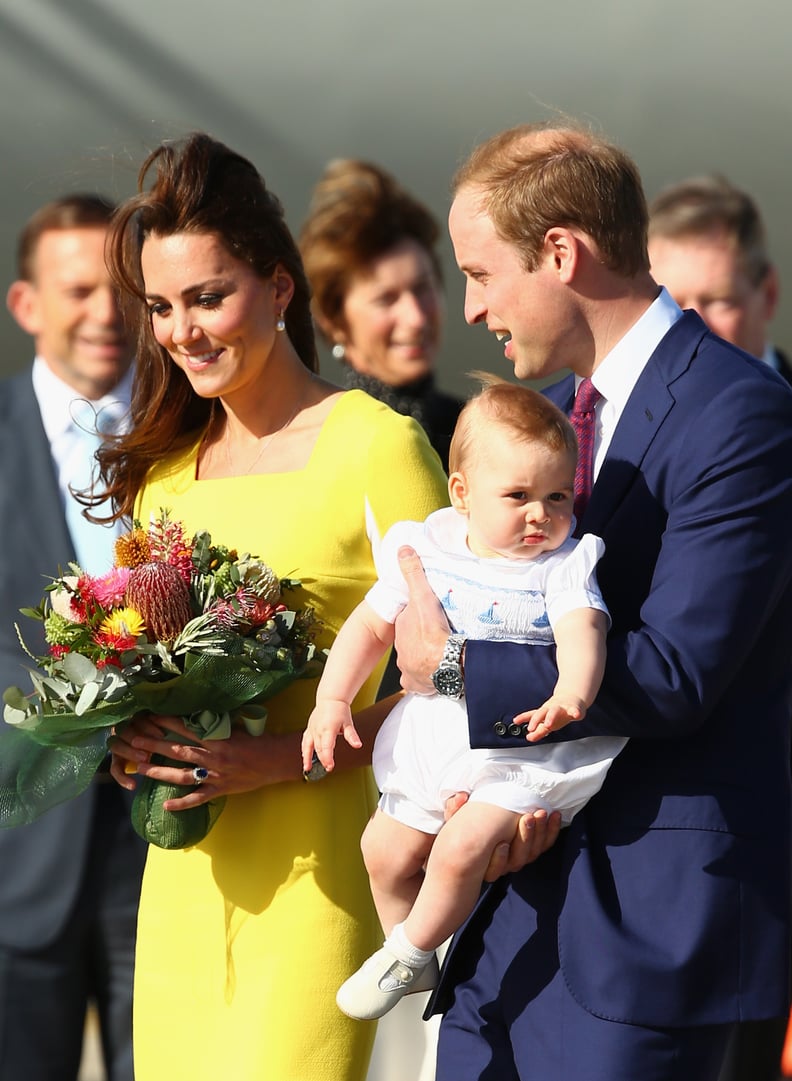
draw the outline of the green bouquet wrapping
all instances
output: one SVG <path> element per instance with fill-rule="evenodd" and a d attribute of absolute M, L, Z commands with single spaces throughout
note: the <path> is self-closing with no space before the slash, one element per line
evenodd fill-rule
<path fill-rule="evenodd" d="M 39 607 L 22 612 L 43 622 L 50 655 L 32 658 L 38 667 L 31 670 L 32 694 L 13 687 L 3 692 L 5 729 L 0 732 L 0 829 L 19 826 L 84 791 L 106 758 L 108 736 L 140 712 L 181 717 L 189 731 L 201 740 L 228 738 L 235 723 L 257 736 L 266 725 L 266 701 L 297 678 L 318 675 L 321 659 L 312 642 L 317 623 L 311 608 L 288 609 L 283 598 L 299 582 L 279 578 L 259 559 L 214 544 L 206 531 L 187 539 L 182 525 L 162 510 L 145 531 L 138 522 L 116 545 L 116 565 L 105 575 L 94 579 L 72 565 L 68 575 L 55 578 Z M 224 797 L 176 813 L 164 810 L 164 801 L 190 792 L 189 786 L 167 784 L 140 776 L 132 808 L 133 826 L 144 839 L 162 848 L 186 848 L 205 837 L 223 809 Z"/>

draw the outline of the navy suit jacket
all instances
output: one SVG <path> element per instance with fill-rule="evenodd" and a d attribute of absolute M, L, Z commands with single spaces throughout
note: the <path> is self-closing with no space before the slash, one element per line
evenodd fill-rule
<path fill-rule="evenodd" d="M 31 686 L 27 667 L 32 663 L 23 655 L 13 626 L 17 622 L 32 653 L 47 652 L 39 624 L 19 614 L 20 606 L 37 606 L 51 577 L 76 557 L 63 512 L 50 452 L 29 370 L 0 384 L 0 691 L 13 684 L 27 691 Z M 82 882 L 92 837 L 96 789 L 94 784 L 80 796 L 47 812 L 31 825 L 0 831 L 0 947 L 43 948 L 58 936 L 71 913 Z M 145 850 L 142 840 L 132 853 L 129 866 L 131 889 L 139 882 Z"/>
<path fill-rule="evenodd" d="M 576 1001 L 598 1017 L 653 1026 L 704 1024 L 781 1015 L 788 1007 L 790 896 L 790 718 L 792 714 L 792 393 L 773 370 L 714 337 L 695 313 L 688 313 L 666 334 L 639 379 L 618 424 L 583 519 L 582 530 L 603 536 L 607 547 L 597 573 L 612 619 L 604 684 L 586 719 L 554 736 L 565 740 L 596 732 L 631 736 L 597 794 L 541 860 L 558 862 L 559 918 L 548 933 L 557 934 L 562 975 Z M 466 691 L 472 747 L 520 746 L 522 738 L 495 735 L 495 724 L 549 697 L 556 675 L 551 651 L 504 643 L 468 642 L 466 654 Z M 486 894 L 451 948 L 431 1012 L 447 1007 L 458 974 L 468 970 L 483 926 L 498 919 L 498 890 L 519 889 L 534 872 L 530 866 Z M 565 412 L 571 408 L 575 382 L 571 376 L 546 391 Z M 504 949 L 516 956 L 525 945 L 520 926 L 500 926 Z"/>

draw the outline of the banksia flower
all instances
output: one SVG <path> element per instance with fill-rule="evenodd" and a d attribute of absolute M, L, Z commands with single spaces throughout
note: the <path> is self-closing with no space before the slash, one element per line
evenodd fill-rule
<path fill-rule="evenodd" d="M 131 531 L 117 539 L 115 543 L 115 562 L 117 567 L 134 568 L 151 561 L 151 551 L 147 533 L 140 526 L 136 526 Z"/>
<path fill-rule="evenodd" d="M 274 606 L 281 600 L 281 585 L 280 580 L 273 570 L 267 565 L 258 561 L 242 558 L 237 564 L 242 584 L 247 591 L 252 592 L 261 600 Z"/>
<path fill-rule="evenodd" d="M 129 576 L 126 599 L 127 605 L 139 613 L 146 626 L 150 637 L 168 644 L 172 642 L 192 617 L 192 612 L 188 587 L 177 568 L 166 563 L 149 562 L 133 568 Z"/>

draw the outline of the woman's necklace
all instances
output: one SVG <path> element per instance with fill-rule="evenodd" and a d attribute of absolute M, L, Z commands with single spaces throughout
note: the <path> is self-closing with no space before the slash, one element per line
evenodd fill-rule
<path fill-rule="evenodd" d="M 246 470 L 244 470 L 244 475 L 250 474 L 261 458 L 264 452 L 274 438 L 288 428 L 292 423 L 300 411 L 302 404 L 301 398 L 294 412 L 284 424 L 266 437 L 261 441 L 258 451 Z M 226 456 L 229 469 L 231 475 L 237 475 L 232 459 L 230 445 L 230 428 L 226 420 L 225 444 Z"/>

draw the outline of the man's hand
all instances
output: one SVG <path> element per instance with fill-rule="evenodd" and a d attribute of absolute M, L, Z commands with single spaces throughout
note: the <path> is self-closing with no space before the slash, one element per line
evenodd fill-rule
<path fill-rule="evenodd" d="M 412 548 L 404 546 L 398 552 L 400 568 L 409 592 L 409 602 L 397 618 L 395 626 L 395 646 L 398 666 L 402 674 L 401 685 L 405 690 L 425 695 L 436 693 L 430 677 L 440 663 L 450 628 L 441 604 L 427 582 L 419 557 Z"/>
<path fill-rule="evenodd" d="M 492 855 L 485 876 L 486 881 L 493 882 L 504 874 L 517 871 L 535 860 L 551 847 L 557 839 L 561 828 L 561 816 L 557 811 L 550 814 L 545 810 L 537 809 L 522 816 L 519 821 L 517 833 L 511 843 L 498 845 Z"/>
<path fill-rule="evenodd" d="M 556 842 L 561 828 L 561 816 L 559 812 L 549 813 L 543 809 L 538 809 L 527 813 L 519 819 L 517 830 L 511 843 L 504 843 L 497 845 L 491 857 L 484 877 L 486 881 L 493 882 L 503 875 L 518 871 L 538 858 Z M 445 804 L 445 820 L 448 821 L 469 799 L 467 793 L 459 792 L 448 798 Z"/>

